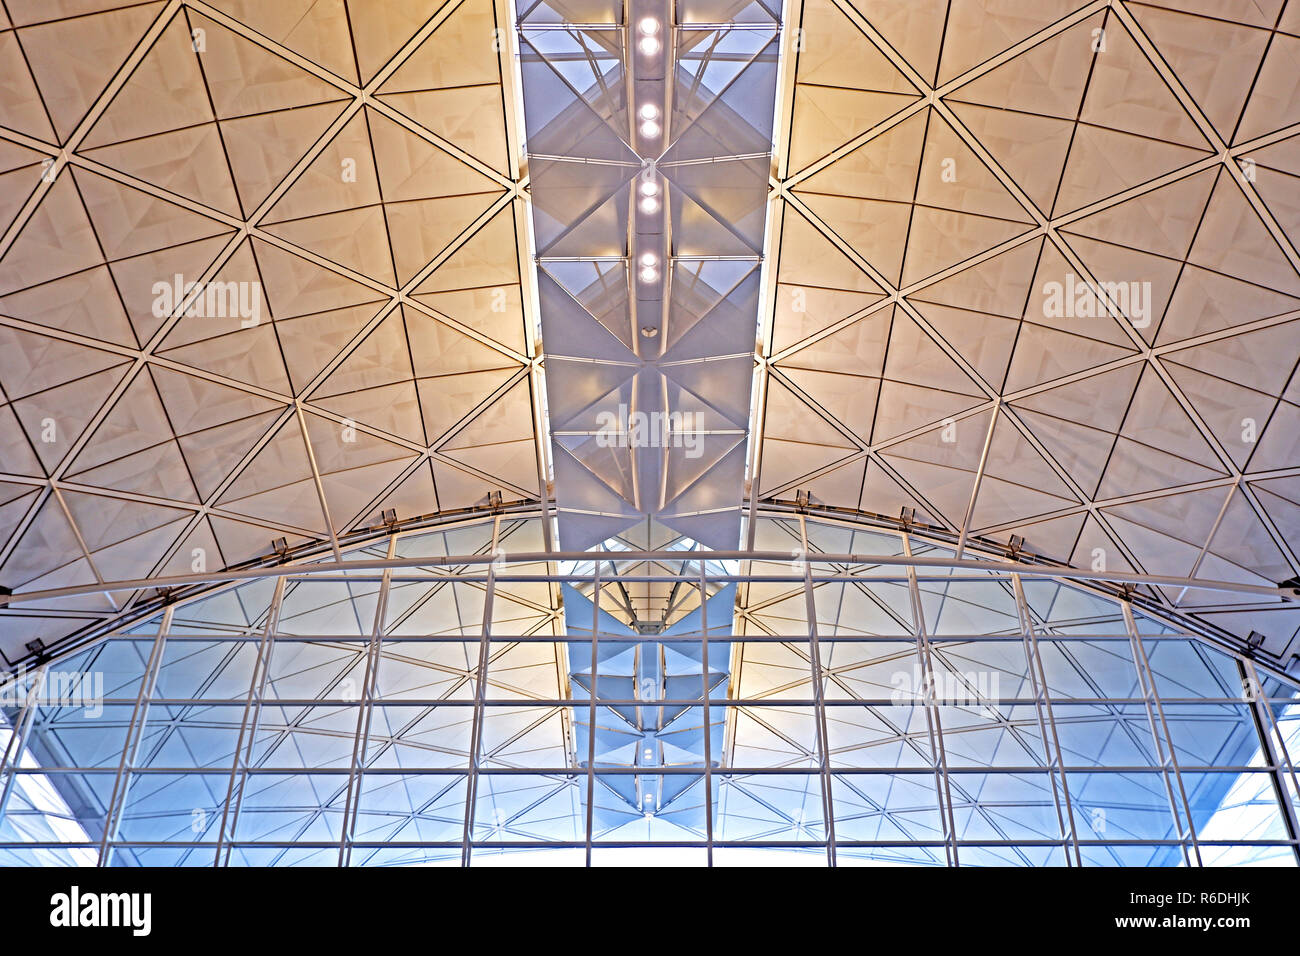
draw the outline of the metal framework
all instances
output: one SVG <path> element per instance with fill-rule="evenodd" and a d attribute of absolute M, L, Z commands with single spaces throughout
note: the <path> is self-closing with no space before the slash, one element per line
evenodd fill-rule
<path fill-rule="evenodd" d="M 1294 187 L 1295 116 L 1267 91 L 1295 69 L 1294 3 L 1225 4 L 1217 15 L 1200 5 L 1112 0 L 1059 4 L 962 5 L 921 0 L 904 8 L 845 0 L 797 0 L 787 6 L 775 161 L 771 184 L 765 296 L 750 455 L 751 502 L 809 492 L 814 501 L 894 515 L 904 506 L 960 536 L 1021 537 L 1040 554 L 1088 568 L 1100 548 L 1110 565 L 1154 573 L 1241 569 L 1265 584 L 1299 573 L 1291 505 L 1297 475 L 1294 448 L 1300 241 L 1288 207 Z M 1299 652 L 1296 614 L 1245 597 L 1188 601 L 1185 592 L 1156 590 L 1154 599 L 1208 623 L 1259 635 L 1283 659 Z M 1074 280 L 1093 300 L 1095 314 L 1055 316 L 1043 309 L 1048 284 Z M 1227 88 L 1200 72 L 1211 52 L 1254 43 Z M 1144 283 L 1153 296 L 1145 319 L 1115 297 L 1116 286 Z"/>
<path fill-rule="evenodd" d="M 321 3 L 286 21 L 278 5 L 169 0 L 80 13 L 10 8 L 0 35 L 0 183 L 0 661 L 18 668 L 0 684 L 0 863 L 246 865 L 640 861 L 1076 865 L 1296 864 L 1299 851 L 1296 689 L 1300 271 L 1295 206 L 1297 0 L 1184 6 L 1152 0 L 605 2 L 430 0 L 393 15 Z M 662 441 L 610 443 L 603 414 L 699 415 Z M 195 313 L 199 284 L 254 287 L 266 322 Z M 1080 290 L 1071 314 L 1050 313 L 1045 290 L 1063 280 Z M 164 309 L 140 291 L 175 275 L 178 294 Z M 1119 290 L 1146 283 L 1144 315 Z"/>
<path fill-rule="evenodd" d="M 105 865 L 313 865 L 481 864 L 522 859 L 593 864 L 652 859 L 723 865 L 753 861 L 852 864 L 1166 865 L 1295 864 L 1300 851 L 1294 750 L 1300 740 L 1296 683 L 1116 594 L 1113 583 L 955 548 L 933 536 L 806 514 L 759 513 L 755 552 L 716 554 L 684 539 L 662 552 L 634 552 L 614 538 L 599 555 L 537 552 L 541 517 L 516 514 L 385 534 L 342 555 L 220 579 L 108 638 L 19 675 L 6 689 L 0 860 L 71 862 L 78 851 Z M 666 626 L 651 634 L 627 609 L 619 588 L 650 588 Z M 653 647 L 663 664 L 651 685 L 624 661 Z M 653 740 L 662 760 L 628 756 L 627 741 Z M 726 658 L 727 679 L 710 686 L 710 659 Z"/>
<path fill-rule="evenodd" d="M 5 182 L 0 261 L 0 334 L 12 355 L 34 358 L 0 370 L 0 417 L 26 434 L 6 443 L 0 478 L 7 514 L 0 549 L 0 576 L 8 588 L 42 579 L 87 582 L 115 577 L 126 566 L 148 576 L 201 563 L 233 567 L 268 555 L 270 541 L 338 543 L 393 507 L 405 517 L 473 506 L 492 488 L 513 497 L 547 501 L 548 456 L 535 304 L 518 74 L 509 0 L 432 1 L 409 22 L 361 11 L 310 10 L 286 25 L 274 4 L 232 13 L 222 4 L 169 2 L 64 17 L 43 8 L 16 14 L 2 55 L 14 94 L 0 102 L 0 142 L 23 157 Z M 47 645 L 134 605 L 140 594 L 68 608 L 49 606 L 0 623 L 0 655 L 15 664 L 33 639 Z M 241 282 L 260 304 L 259 322 L 247 323 L 192 313 L 207 283 Z M 157 280 L 194 286 L 156 318 L 142 294 Z M 65 100 L 46 85 L 67 72 L 53 62 L 72 48 L 83 63 Z M 473 450 L 484 444 L 517 452 L 486 461 Z M 128 209 L 147 216 L 156 228 L 130 230 Z M 25 426 L 54 421 L 53 442 Z M 42 546 L 53 532 L 66 547 Z"/>

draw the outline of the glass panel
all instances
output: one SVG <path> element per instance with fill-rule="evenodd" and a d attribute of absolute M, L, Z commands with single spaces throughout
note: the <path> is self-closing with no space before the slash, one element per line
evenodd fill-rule
<path fill-rule="evenodd" d="M 911 621 L 911 590 L 889 566 L 817 567 L 816 574 L 855 576 L 814 586 L 821 686 L 817 686 L 802 582 L 722 579 L 793 575 L 797 564 L 705 560 L 706 582 L 699 585 L 699 543 L 679 536 L 657 561 L 603 561 L 597 594 L 594 561 L 498 566 L 490 638 L 481 640 L 486 587 L 445 568 L 392 582 L 369 696 L 367 670 L 381 581 L 346 581 L 326 566 L 318 579 L 291 583 L 262 678 L 257 665 L 274 585 L 247 583 L 177 606 L 116 808 L 112 797 L 160 617 L 49 667 L 10 779 L 0 830 L 0 863 L 93 864 L 106 820 L 117 819 L 112 865 L 209 865 L 227 816 L 225 846 L 234 865 L 460 865 L 469 790 L 472 864 L 585 864 L 590 838 L 593 864 L 703 864 L 712 835 L 715 865 L 825 865 L 831 832 L 822 795 L 827 779 L 839 865 L 946 865 L 954 847 L 961 865 L 1060 866 L 1073 856 L 1072 831 L 1086 865 L 1183 866 L 1192 853 L 1187 814 L 1209 865 L 1294 865 L 1284 804 L 1299 806 L 1287 759 L 1300 753 L 1300 712 L 1293 683 L 1268 675 L 1259 702 L 1246 695 L 1244 661 L 1145 616 L 1142 627 L 1157 696 L 1143 700 L 1122 615 L 1111 599 L 1056 582 L 1024 582 L 1046 686 L 1036 683 L 1009 582 L 923 568 L 919 576 L 932 670 L 922 669 Z M 403 536 L 398 554 L 489 553 L 489 524 Z M 811 549 L 902 551 L 897 536 L 809 522 Z M 507 555 L 544 548 L 539 522 L 502 518 L 497 533 Z M 0 714 L 5 741 L 19 721 L 35 672 L 11 683 Z M 756 535 L 772 549 L 800 542 L 798 521 L 759 519 Z M 1266 706 L 1278 724 L 1271 751 L 1283 758 L 1276 773 L 1257 727 L 1272 727 Z M 614 555 L 643 545 L 618 537 L 605 546 Z M 952 553 L 937 545 L 915 549 L 932 557 Z M 485 649 L 486 679 L 479 697 L 479 658 Z"/>

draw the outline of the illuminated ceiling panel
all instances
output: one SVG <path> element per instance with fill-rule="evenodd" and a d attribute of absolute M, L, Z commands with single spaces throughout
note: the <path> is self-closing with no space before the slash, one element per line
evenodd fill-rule
<path fill-rule="evenodd" d="M 1300 29 L 1293 3 L 1014 2 L 805 0 L 794 5 L 772 223 L 758 456 L 755 496 L 788 500 L 807 490 L 813 502 L 896 517 L 910 507 L 919 521 L 1001 546 L 1018 535 L 1029 552 L 1076 566 L 1276 585 L 1296 576 L 1300 521 L 1300 387 L 1294 374 L 1300 354 L 1300 221 L 1296 206 Z M 1155 589 L 1156 598 L 1286 661 L 1299 650 L 1300 611 L 1276 598 L 1233 602 L 1177 589 Z"/>
<path fill-rule="evenodd" d="M 343 3 L 222 2 L 211 4 L 13 4 L 13 28 L 0 33 L 0 166 L 0 584 L 13 589 L 215 569 L 267 557 L 276 538 L 289 548 L 377 525 L 388 508 L 401 519 L 480 504 L 491 490 L 507 499 L 538 499 L 540 474 L 528 270 L 509 44 L 499 42 L 510 15 L 490 0 L 345 8 Z M 8 662 L 123 608 L 121 595 L 46 606 L 0 622 L 0 651 Z"/>
<path fill-rule="evenodd" d="M 568 7 L 540 4 L 523 10 L 519 25 L 529 168 L 560 545 L 582 551 L 638 524 L 656 545 L 685 534 L 711 547 L 733 548 L 739 539 L 777 68 L 779 15 L 758 3 L 670 10 L 670 3 L 638 1 L 589 23 L 556 24 Z"/>
<path fill-rule="evenodd" d="M 561 862 L 645 861 L 650 847 L 689 861 L 1059 865 L 1291 862 L 1297 853 L 1295 668 L 1300 612 L 1277 585 L 1296 578 L 1300 521 L 1300 209 L 1300 7 L 1282 0 L 793 0 L 783 8 L 745 0 L 501 0 L 109 2 L 6 0 L 0 37 L 0 586 L 81 590 L 0 609 L 0 664 L 43 662 L 5 679 L 0 728 L 0 861 L 254 864 L 488 862 L 518 851 Z"/>

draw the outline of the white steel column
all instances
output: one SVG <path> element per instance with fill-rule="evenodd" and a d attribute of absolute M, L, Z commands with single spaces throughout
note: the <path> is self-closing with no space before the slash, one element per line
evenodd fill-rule
<path fill-rule="evenodd" d="M 1067 865 L 1082 866 L 1074 815 L 1055 721 L 1052 711 L 1050 693 L 1040 653 L 1032 615 L 1023 590 L 1023 583 L 1019 575 L 1012 575 L 1011 578 L 1024 640 L 1027 672 L 1033 694 L 1041 739 L 1060 832 L 1072 851 L 1066 853 Z"/>
<path fill-rule="evenodd" d="M 491 653 L 491 625 L 496 582 L 496 561 L 488 565 L 481 623 L 481 633 L 475 683 L 475 689 L 469 758 L 462 846 L 462 866 L 468 867 L 471 861 L 473 832 L 481 756 L 480 754 L 487 693 L 488 670 Z M 492 554 L 497 555 L 500 520 L 499 515 L 494 518 L 492 539 L 490 547 Z"/>
<path fill-rule="evenodd" d="M 118 767 L 101 837 L 98 866 L 105 867 L 111 865 L 112 856 L 129 790 L 131 778 L 144 729 L 174 611 L 174 605 L 169 605 L 164 613 L 141 680 Z"/>
<path fill-rule="evenodd" d="M 373 701 L 377 693 L 383 634 L 391 585 L 391 569 L 384 572 L 377 597 L 375 615 L 367 650 L 364 674 L 360 697 L 340 840 L 339 866 L 346 866 L 350 863 L 363 778 L 362 774 L 368 758 L 368 743 L 373 711 Z M 390 559 L 395 556 L 396 537 L 390 534 L 387 553 Z"/>
<path fill-rule="evenodd" d="M 267 613 L 267 617 L 242 716 L 240 731 L 231 769 L 214 856 L 213 866 L 229 865 L 231 847 L 244 794 L 269 674 L 277 627 L 286 587 L 286 578 L 280 577 L 277 582 Z"/>
<path fill-rule="evenodd" d="M 1130 602 L 1121 601 L 1120 605 L 1129 635 L 1132 654 L 1156 755 L 1164 780 L 1174 827 L 1179 836 L 1180 846 L 1187 865 L 1201 866 L 1202 862 L 1191 813 L 1172 741 L 1146 652 L 1135 622 Z M 1180 804 L 1185 817 L 1185 823 L 1180 811 Z"/>
<path fill-rule="evenodd" d="M 598 557 L 593 564 L 593 606 L 591 640 L 591 674 L 589 690 L 588 752 L 586 792 L 585 845 L 585 865 L 589 868 L 592 864 L 592 850 L 594 819 L 596 733 L 597 705 L 597 694 L 598 642 L 601 587 L 601 564 Z"/>
<path fill-rule="evenodd" d="M 1275 793 L 1292 846 L 1293 853 L 1300 864 L 1300 815 L 1297 811 L 1296 800 L 1300 799 L 1300 783 L 1282 731 L 1266 695 L 1253 661 L 1243 659 L 1238 661 L 1247 697 L 1251 704 L 1263 757 L 1269 770 Z"/>
<path fill-rule="evenodd" d="M 0 825 L 4 819 L 17 776 L 17 768 L 21 767 L 26 740 L 34 721 L 46 675 L 47 665 L 42 664 L 34 670 L 23 705 L 9 731 L 4 750 L 0 755 Z"/>
<path fill-rule="evenodd" d="M 817 751 L 821 780 L 823 816 L 827 846 L 827 864 L 832 867 L 837 866 L 832 784 L 830 765 L 829 738 L 826 717 L 821 656 L 817 624 L 817 614 L 812 582 L 811 565 L 807 560 L 809 549 L 805 517 L 801 513 L 799 520 L 803 566 L 803 586 L 809 639 L 810 667 L 814 705 L 814 717 L 817 739 Z"/>
<path fill-rule="evenodd" d="M 907 573 L 914 623 L 918 663 L 921 669 L 922 689 L 936 788 L 936 798 L 944 832 L 945 853 L 950 866 L 960 865 L 948 770 L 941 718 L 935 699 L 935 680 L 932 653 L 924 621 L 923 607 L 915 567 L 909 565 Z M 905 556 L 910 559 L 912 555 L 910 535 L 904 531 L 901 536 Z"/>

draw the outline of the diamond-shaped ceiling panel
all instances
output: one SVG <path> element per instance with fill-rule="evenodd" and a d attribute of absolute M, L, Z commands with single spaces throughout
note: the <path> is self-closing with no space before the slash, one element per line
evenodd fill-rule
<path fill-rule="evenodd" d="M 903 508 L 967 541 L 1002 545 L 1018 534 L 1032 553 L 1085 567 L 1274 585 L 1296 576 L 1300 525 L 1300 388 L 1294 376 L 1300 353 L 1300 97 L 1300 33 L 1289 3 L 1041 2 L 802 0 L 790 25 L 799 27 L 783 92 L 785 148 L 779 158 L 768 253 L 775 261 L 764 333 L 765 375 L 754 486 L 760 497 L 789 499 L 806 489 L 814 502 L 897 517 Z M 1166 590 L 1151 595 L 1243 640 L 1251 636 L 1283 661 L 1300 651 L 1300 612 L 1276 599 L 1240 604 L 1205 592 Z"/>
<path fill-rule="evenodd" d="M 742 497 L 794 498 L 896 517 L 902 507 L 974 546 L 1023 536 L 1030 552 L 1080 566 L 1275 584 L 1300 572 L 1300 250 L 1300 25 L 1294 1 L 796 0 L 786 12 L 775 159 L 767 161 L 778 16 L 759 4 L 696 2 L 678 5 L 668 83 L 642 74 L 615 6 L 558 2 L 521 9 L 520 64 L 509 62 L 509 5 L 486 0 L 351 4 L 340 0 L 12 3 L 0 39 L 0 586 L 26 590 L 220 567 L 267 557 L 274 541 L 328 543 L 393 507 L 401 517 L 461 508 L 498 489 L 508 498 L 559 498 L 562 545 L 592 544 L 652 514 L 646 541 L 734 542 Z M 1210 603 L 1204 592 L 1152 590 L 1150 596 L 1286 660 L 1299 650 L 1300 612 L 1278 601 Z M 32 639 L 55 640 L 123 609 L 100 595 L 3 611 L 0 651 L 12 662 Z M 692 414 L 693 455 L 639 449 L 595 442 L 598 412 L 622 408 Z M 643 142 L 626 77 L 661 83 L 662 141 Z M 536 312 L 544 318 L 553 475 L 544 466 Z M 648 170 L 663 189 L 662 233 L 632 229 Z M 753 316 L 761 306 L 757 417 L 748 422 Z M 637 281 L 643 242 L 655 234 L 664 268 L 652 284 Z M 529 177 L 520 170 L 523 125 L 529 126 Z M 515 72 L 532 91 L 518 116 Z"/>
<path fill-rule="evenodd" d="M 686 535 L 711 548 L 735 548 L 739 537 L 769 175 L 779 24 L 770 9 L 737 3 L 726 15 L 646 1 L 629 4 L 620 24 L 572 21 L 564 8 L 546 2 L 520 11 L 521 60 L 539 284 L 560 543 L 566 550 L 584 550 L 641 523 L 656 542 Z"/>
<path fill-rule="evenodd" d="M 507 500 L 540 496 L 531 331 L 526 320 L 527 259 L 508 46 L 497 42 L 510 18 L 493 0 L 366 4 L 216 0 L 209 4 L 12 4 L 0 45 L 0 584 L 15 590 L 217 568 L 265 557 L 275 539 L 329 541 L 393 508 L 401 518 L 471 506 L 498 489 Z M 102 597 L 16 612 L 0 624 L 0 653 L 13 662 L 31 639 L 55 640 L 122 607 Z"/>

